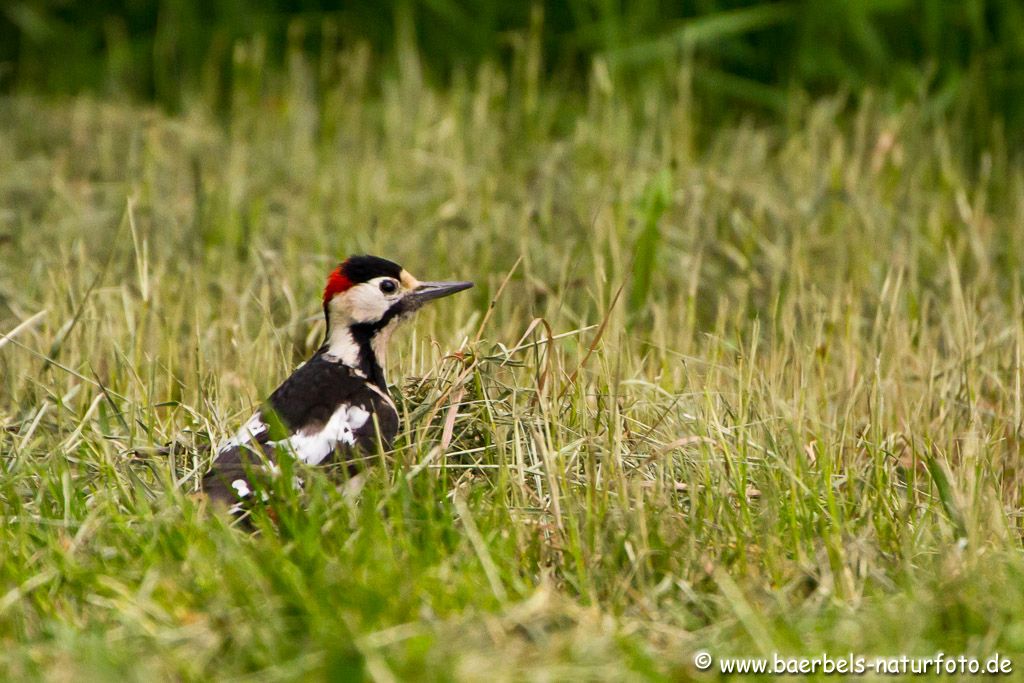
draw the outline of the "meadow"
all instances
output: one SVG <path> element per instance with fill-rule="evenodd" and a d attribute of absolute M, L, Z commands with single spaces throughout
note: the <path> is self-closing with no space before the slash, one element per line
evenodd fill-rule
<path fill-rule="evenodd" d="M 703 128 L 688 65 L 625 98 L 597 60 L 584 88 L 548 86 L 528 58 L 508 70 L 486 65 L 442 88 L 427 82 L 413 53 L 377 88 L 366 50 L 346 51 L 331 88 L 317 88 L 317 64 L 293 58 L 276 97 L 264 97 L 258 55 L 239 47 L 232 105 L 222 113 L 188 101 L 177 114 L 117 98 L 8 96 L 0 101 L 0 666 L 4 679 L 116 680 L 711 680 L 693 666 L 695 651 L 716 656 L 1014 654 L 1024 651 L 1023 471 L 1019 465 L 1024 391 L 1021 271 L 1024 171 L 994 124 L 981 154 L 964 151 L 961 130 L 913 101 L 898 107 L 871 92 L 804 101 L 783 120 Z M 305 491 L 279 490 L 274 519 L 258 511 L 253 534 L 234 527 L 195 493 L 210 456 L 201 447 L 226 437 L 321 340 L 319 297 L 326 273 L 346 254 L 365 252 L 391 257 L 422 278 L 473 279 L 477 288 L 428 308 L 393 342 L 387 373 L 400 398 L 403 426 L 395 450 L 370 457 L 364 473 L 305 471 Z M 172 458 L 132 452 L 173 441 L 186 447 Z"/>

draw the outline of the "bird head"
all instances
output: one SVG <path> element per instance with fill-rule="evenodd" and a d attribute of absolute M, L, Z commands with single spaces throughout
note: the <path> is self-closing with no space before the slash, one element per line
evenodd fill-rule
<path fill-rule="evenodd" d="M 427 302 L 473 287 L 473 282 L 443 281 L 421 282 L 396 263 L 376 256 L 362 255 L 348 258 L 330 273 L 323 293 L 323 305 L 328 327 L 326 351 L 348 364 L 357 365 L 368 349 L 382 362 L 386 344 L 395 328 Z"/>

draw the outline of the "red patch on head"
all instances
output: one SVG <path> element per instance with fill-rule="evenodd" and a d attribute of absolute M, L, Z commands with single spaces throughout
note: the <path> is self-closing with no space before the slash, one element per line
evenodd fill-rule
<path fill-rule="evenodd" d="M 329 276 L 324 291 L 323 300 L 326 305 L 334 296 L 349 289 L 353 284 L 343 272 L 343 267 L 339 266 L 331 272 Z"/>

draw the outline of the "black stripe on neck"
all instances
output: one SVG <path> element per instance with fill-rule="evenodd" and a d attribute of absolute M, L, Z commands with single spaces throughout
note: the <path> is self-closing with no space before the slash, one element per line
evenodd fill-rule
<path fill-rule="evenodd" d="M 376 334 L 402 313 L 403 309 L 400 302 L 387 310 L 380 320 L 372 323 L 359 323 L 348 326 L 349 331 L 359 350 L 358 354 L 357 369 L 382 390 L 388 391 L 383 369 L 373 350 L 372 341 Z M 325 314 L 327 324 L 324 341 L 316 355 L 320 355 L 328 351 L 331 330 L 330 325 L 330 319 L 325 305 Z"/>

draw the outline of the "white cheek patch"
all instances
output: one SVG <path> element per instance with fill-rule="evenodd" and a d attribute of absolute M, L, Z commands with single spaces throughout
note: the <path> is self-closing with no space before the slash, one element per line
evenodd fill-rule
<path fill-rule="evenodd" d="M 245 498 L 251 495 L 251 490 L 250 490 L 247 482 L 243 479 L 237 479 L 232 481 L 231 485 L 239 498 Z"/>
<path fill-rule="evenodd" d="M 310 433 L 297 432 L 287 439 L 273 444 L 288 447 L 298 460 L 310 465 L 317 465 L 330 455 L 339 446 L 353 446 L 356 440 L 355 432 L 366 424 L 370 413 L 359 406 L 343 406 L 338 408 L 325 425 L 317 431 Z"/>
<path fill-rule="evenodd" d="M 370 323 L 378 321 L 383 317 L 394 301 L 380 291 L 379 283 L 383 278 L 377 278 L 352 287 L 341 297 L 343 307 L 350 320 L 360 323 Z"/>

